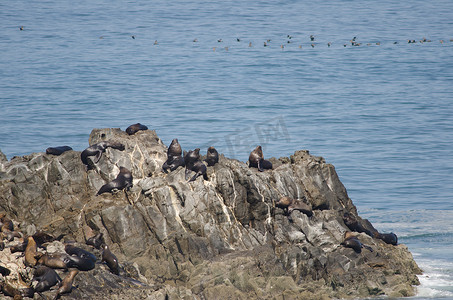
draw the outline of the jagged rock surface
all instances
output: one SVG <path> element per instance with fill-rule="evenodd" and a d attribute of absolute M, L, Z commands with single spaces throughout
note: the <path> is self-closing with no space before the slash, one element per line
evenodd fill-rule
<path fill-rule="evenodd" d="M 118 129 L 93 129 L 89 141 L 90 145 L 105 140 L 119 141 L 125 145 L 125 150 L 107 149 L 95 169 L 86 172 L 78 151 L 69 151 L 57 156 L 35 153 L 7 161 L 0 157 L 0 209 L 18 222 L 24 233 L 36 228 L 57 235 L 63 234 L 81 243 L 85 242 L 87 231 L 91 230 L 103 232 L 106 241 L 121 263 L 135 264 L 147 288 L 136 298 L 163 299 L 167 294 L 172 299 L 221 299 L 265 299 L 348 298 L 387 295 L 392 297 L 411 296 L 418 281 L 416 275 L 421 272 L 405 245 L 392 246 L 361 233 L 359 239 L 373 248 L 373 252 L 364 249 L 360 254 L 340 245 L 344 232 L 348 229 L 342 219 L 344 211 L 357 215 L 357 211 L 331 164 L 327 164 L 323 158 L 310 155 L 307 151 L 298 151 L 289 158 L 271 159 L 275 169 L 261 172 L 239 161 L 221 156 L 218 164 L 208 168 L 208 182 L 200 178 L 190 184 L 185 180 L 183 167 L 166 175 L 160 169 L 166 158 L 166 147 L 152 130 L 140 131 L 130 136 Z M 127 193 L 94 195 L 101 186 L 117 176 L 120 165 L 132 170 L 135 186 Z M 282 195 L 304 200 L 313 207 L 313 217 L 294 210 L 289 217 L 274 204 Z M 90 295 L 90 284 L 79 286 L 80 295 Z M 121 296 L 121 289 L 110 288 L 104 294 Z M 83 281 L 85 277 L 100 270 L 95 269 L 77 278 Z"/>

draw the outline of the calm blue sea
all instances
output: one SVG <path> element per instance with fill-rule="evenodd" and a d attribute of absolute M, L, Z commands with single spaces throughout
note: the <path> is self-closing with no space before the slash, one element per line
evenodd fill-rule
<path fill-rule="evenodd" d="M 118 1 L 95 0 L 65 1 L 0 1 L 0 149 L 9 157 L 43 151 L 50 146 L 69 145 L 78 151 L 88 147 L 88 137 L 93 128 L 118 127 L 123 129 L 137 121 L 155 130 L 167 146 L 173 138 L 178 138 L 184 149 L 215 147 L 227 156 L 247 161 L 249 152 L 260 143 L 266 157 L 288 156 L 300 149 L 306 149 L 333 164 L 362 216 L 368 218 L 379 230 L 397 232 L 401 243 L 407 244 L 424 273 L 420 278 L 419 298 L 453 298 L 453 44 L 453 4 L 452 0 L 374 1 L 357 0 L 341 1 L 194 1 L 190 0 Z"/>

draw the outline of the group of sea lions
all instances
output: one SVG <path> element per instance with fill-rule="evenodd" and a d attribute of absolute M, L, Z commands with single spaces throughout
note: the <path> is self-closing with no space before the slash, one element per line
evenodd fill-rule
<path fill-rule="evenodd" d="M 108 147 L 122 151 L 126 148 L 124 145 L 118 142 L 114 141 L 103 141 L 92 145 L 82 151 L 81 155 L 81 159 L 86 168 L 87 171 L 93 168 L 93 164 L 96 164 L 100 159 L 102 155 Z M 96 194 L 96 196 L 100 195 L 107 192 L 112 192 L 116 190 L 129 190 L 133 185 L 133 179 L 131 171 L 126 168 L 127 167 L 120 166 L 120 171 L 116 178 L 102 186 Z M 132 135 L 139 131 L 144 130 L 148 130 L 148 127 L 139 123 L 131 125 L 125 130 L 128 135 Z M 94 161 L 87 158 L 94 156 Z"/>
<path fill-rule="evenodd" d="M 172 140 L 167 150 L 167 159 L 162 166 L 162 171 L 166 173 L 174 171 L 179 167 L 185 167 L 185 179 L 189 182 L 195 181 L 199 176 L 203 176 L 204 180 L 208 180 L 207 173 L 207 166 L 213 166 L 219 162 L 219 152 L 212 146 L 207 149 L 206 158 L 203 163 L 201 159 L 199 148 L 187 151 L 182 151 L 182 147 L 176 138 Z M 352 231 L 345 231 L 342 244 L 340 245 L 351 248 L 359 254 L 363 248 L 373 251 L 371 247 L 362 244 L 358 238 L 353 232 L 363 232 L 372 237 L 380 239 L 389 244 L 397 245 L 397 236 L 393 233 L 380 233 L 366 220 L 357 221 L 355 217 L 349 213 L 345 213 L 343 219 L 344 223 Z M 92 145 L 84 150 L 81 154 L 81 159 L 87 171 L 93 168 L 93 165 L 99 161 L 104 151 L 109 147 L 122 151 L 125 149 L 123 144 L 113 141 L 105 141 Z M 120 167 L 120 172 L 116 178 L 101 187 L 96 195 L 117 190 L 127 190 L 132 187 L 132 174 L 126 167 Z M 297 210 L 311 217 L 313 213 L 311 206 L 300 199 L 294 199 L 285 196 L 280 198 L 276 203 L 276 207 L 282 208 L 291 221 L 291 212 Z M 256 168 L 261 172 L 273 168 L 272 163 L 268 160 L 264 159 L 263 151 L 261 146 L 257 146 L 249 155 L 248 164 L 250 168 Z M 111 258 L 115 256 L 109 250 L 107 245 L 102 244 L 106 258 L 107 264 L 114 273 L 118 274 L 117 268 L 118 264 L 116 259 Z M 130 136 L 141 130 L 149 129 L 144 125 L 138 123 L 128 127 L 126 131 Z M 66 146 L 47 148 L 47 153 L 57 155 L 71 149 Z M 101 243 L 94 241 L 86 242 L 94 244 L 97 248 L 101 247 Z M 93 161 L 87 158 L 94 157 Z M 196 173 L 192 176 L 190 176 L 192 172 Z"/>
<path fill-rule="evenodd" d="M 364 219 L 359 220 L 353 215 L 347 212 L 343 216 L 343 221 L 350 231 L 345 231 L 341 245 L 345 247 L 352 248 L 355 252 L 360 253 L 362 248 L 366 248 L 372 252 L 372 248 L 361 243 L 359 239 L 355 233 L 365 233 L 373 238 L 380 239 L 388 244 L 397 245 L 398 241 L 396 234 L 392 233 L 381 233 L 376 230 L 368 220 Z M 292 211 L 297 210 L 310 217 L 314 214 L 310 205 L 306 203 L 305 199 L 295 199 L 285 196 L 279 199 L 275 204 L 275 206 L 284 210 L 286 216 L 292 221 L 291 214 Z"/>
<path fill-rule="evenodd" d="M 11 253 L 21 252 L 26 266 L 34 269 L 32 281 L 19 288 L 13 286 L 6 280 L 1 283 L 1 292 L 5 295 L 20 299 L 24 297 L 33 297 L 35 292 L 39 294 L 52 288 L 58 284 L 57 293 L 54 299 L 58 299 L 63 294 L 70 293 L 73 288 L 72 284 L 76 275 L 81 271 L 88 271 L 95 268 L 96 258 L 94 254 L 71 243 L 65 244 L 65 253 L 43 253 L 37 248 L 45 248 L 45 243 L 60 239 L 63 237 L 54 238 L 49 235 L 39 232 L 32 236 L 23 237 L 21 233 L 14 230 L 14 223 L 4 214 L 0 214 L 0 252 L 5 248 L 5 240 L 10 242 L 17 238 L 21 239 L 18 245 L 9 246 Z M 126 148 L 120 142 L 110 141 L 103 141 L 90 146 L 81 152 L 81 160 L 85 167 L 86 171 L 92 170 L 108 147 L 122 151 Z M 105 262 L 112 273 L 119 275 L 119 265 L 118 260 L 104 241 L 102 233 L 87 239 L 86 243 L 101 251 L 101 262 Z M 126 190 L 132 187 L 133 183 L 132 173 L 126 167 L 120 167 L 120 172 L 115 179 L 107 183 L 100 188 L 96 195 L 117 190 Z M 46 154 L 59 155 L 73 149 L 68 146 L 59 146 L 46 148 Z M 130 126 L 126 129 L 127 134 L 132 135 L 141 130 L 148 130 L 146 126 L 138 123 Z M 3 276 L 9 275 L 12 271 L 0 264 L 0 271 Z M 67 273 L 66 277 L 62 280 L 55 269 L 61 269 Z"/>
<path fill-rule="evenodd" d="M 176 138 L 172 140 L 172 141 L 167 151 L 167 159 L 162 166 L 162 171 L 167 174 L 169 168 L 171 172 L 175 170 L 179 167 L 185 167 L 185 179 L 191 182 L 196 180 L 199 176 L 203 176 L 204 180 L 208 180 L 207 173 L 207 168 L 205 164 L 201 161 L 200 150 L 199 148 L 183 152 L 181 146 Z M 207 157 L 205 160 L 209 166 L 214 166 L 219 160 L 219 155 L 217 151 L 214 147 L 209 147 L 207 151 Z M 195 175 L 189 179 L 191 172 L 195 172 Z"/>
<path fill-rule="evenodd" d="M 0 289 L 2 294 L 19 299 L 26 297 L 33 298 L 35 293 L 41 294 L 42 298 L 48 299 L 40 293 L 53 289 L 57 291 L 53 299 L 58 299 L 61 295 L 70 293 L 74 287 L 73 284 L 75 276 L 81 271 L 89 271 L 95 268 L 97 259 L 95 255 L 89 251 L 76 246 L 71 242 L 65 242 L 64 253 L 49 253 L 47 250 L 47 244 L 54 241 L 58 241 L 64 236 L 54 237 L 40 231 L 30 236 L 23 236 L 18 232 L 19 243 L 11 245 L 5 246 L 4 239 L 8 243 L 13 241 L 8 239 L 3 233 L 15 230 L 13 223 L 3 212 L 0 216 L 0 227 L 2 231 L 1 251 L 7 247 L 10 249 L 11 254 L 19 252 L 21 254 L 15 258 L 23 257 L 25 266 L 33 269 L 33 276 L 30 282 L 27 283 L 25 279 L 21 280 L 18 286 L 10 281 L 7 277 L 12 271 L 5 266 L 0 265 L 0 273 L 4 278 L 0 285 Z M 117 258 L 110 250 L 108 246 L 104 241 L 102 233 L 87 239 L 86 243 L 101 251 L 101 262 L 105 262 L 112 273 L 119 275 L 119 266 Z M 66 274 L 63 281 L 56 270 L 61 269 L 62 274 Z"/>
<path fill-rule="evenodd" d="M 168 174 L 168 170 L 173 171 L 180 167 L 185 167 L 185 179 L 191 182 L 200 176 L 203 176 L 204 180 L 208 180 L 206 172 L 207 172 L 206 165 L 201 161 L 200 148 L 183 152 L 181 146 L 176 138 L 172 140 L 172 141 L 167 151 L 167 158 L 162 167 L 162 171 Z M 249 167 L 255 167 L 261 172 L 267 169 L 272 169 L 272 163 L 269 161 L 264 159 L 262 148 L 261 146 L 257 146 L 249 155 Z M 211 145 L 207 150 L 205 162 L 207 163 L 207 166 L 213 166 L 219 162 L 219 152 Z M 195 175 L 189 179 L 191 171 L 195 172 Z"/>

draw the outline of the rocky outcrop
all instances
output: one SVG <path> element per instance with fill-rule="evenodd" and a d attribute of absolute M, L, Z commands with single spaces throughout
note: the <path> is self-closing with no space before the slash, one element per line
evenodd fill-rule
<path fill-rule="evenodd" d="M 182 167 L 168 174 L 162 172 L 161 167 L 166 160 L 166 147 L 152 130 L 139 131 L 132 136 L 118 129 L 93 129 L 89 139 L 90 145 L 103 141 L 121 142 L 125 147 L 124 151 L 107 147 L 94 169 L 86 171 L 78 151 L 68 151 L 59 156 L 37 153 L 0 162 L 0 210 L 16 221 L 24 234 L 32 234 L 38 229 L 56 236 L 62 235 L 81 244 L 94 232 L 102 232 L 108 245 L 123 266 L 136 266 L 120 276 L 107 273 L 119 280 L 99 285 L 109 286 L 104 295 L 119 297 L 127 290 L 121 288 L 121 284 L 137 291 L 129 297 L 156 299 L 164 299 L 166 295 L 173 299 L 263 299 L 350 298 L 386 295 L 393 297 L 411 296 L 418 281 L 416 276 L 420 271 L 405 245 L 394 246 L 362 233 L 357 233 L 361 242 L 374 250 L 363 249 L 360 253 L 340 245 L 345 231 L 350 230 L 343 221 L 343 215 L 347 212 L 362 221 L 332 165 L 306 151 L 296 151 L 294 155 L 278 159 L 272 158 L 273 169 L 260 172 L 242 162 L 220 156 L 219 163 L 207 169 L 208 181 L 200 177 L 188 184 Z M 133 174 L 133 186 L 131 190 L 94 196 L 101 186 L 117 177 L 120 167 L 127 167 Z M 299 199 L 313 208 L 313 213 L 310 217 L 295 209 L 289 214 L 274 204 L 283 196 Z M 81 295 L 100 294 L 90 277 L 103 271 L 97 268 L 76 277 Z"/>

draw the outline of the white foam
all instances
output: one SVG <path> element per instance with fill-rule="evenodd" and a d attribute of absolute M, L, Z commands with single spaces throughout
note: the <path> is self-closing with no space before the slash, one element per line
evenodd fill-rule
<path fill-rule="evenodd" d="M 452 274 L 453 264 L 452 262 L 447 262 L 439 260 L 428 260 L 420 259 L 418 262 L 419 266 L 424 270 L 424 274 L 418 276 L 421 285 L 417 287 L 417 298 L 422 297 L 431 298 L 453 299 L 453 278 Z"/>

